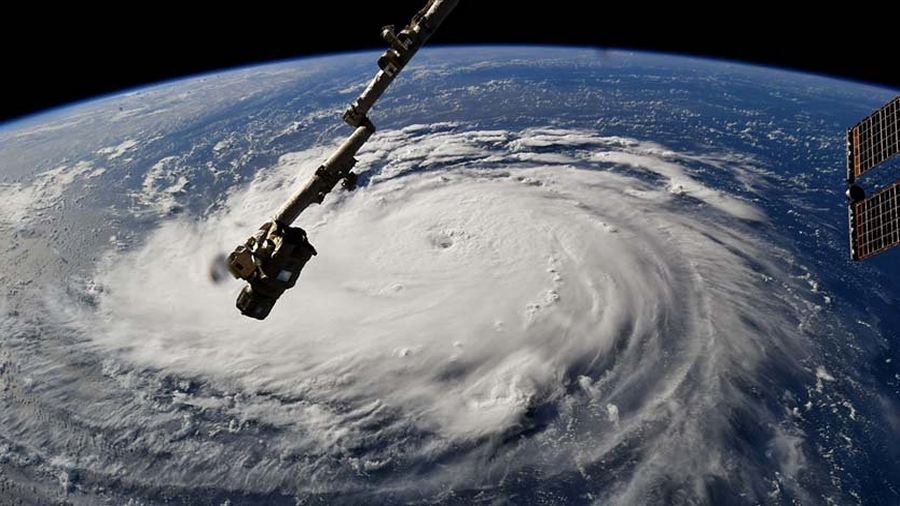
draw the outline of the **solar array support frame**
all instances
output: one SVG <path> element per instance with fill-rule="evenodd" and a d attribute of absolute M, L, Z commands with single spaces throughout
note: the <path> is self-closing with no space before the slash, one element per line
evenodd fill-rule
<path fill-rule="evenodd" d="M 869 196 L 865 196 L 864 190 L 856 184 L 857 179 L 880 166 L 900 153 L 900 96 L 898 96 L 847 130 L 847 164 L 849 241 L 851 261 L 867 258 L 900 244 L 900 181 L 888 186 Z"/>

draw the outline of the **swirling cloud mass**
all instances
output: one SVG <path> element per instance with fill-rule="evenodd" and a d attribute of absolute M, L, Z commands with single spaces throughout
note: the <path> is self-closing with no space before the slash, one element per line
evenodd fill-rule
<path fill-rule="evenodd" d="M 116 482 L 146 498 L 166 484 L 174 495 L 203 493 L 223 500 L 233 491 L 270 501 L 318 498 L 330 503 L 483 502 L 638 504 L 755 503 L 800 500 L 826 480 L 804 446 L 804 433 L 784 421 L 790 416 L 769 392 L 801 377 L 812 349 L 806 324 L 817 309 L 791 275 L 781 240 L 753 198 L 767 183 L 750 160 L 727 153 L 682 154 L 653 143 L 565 128 L 486 131 L 465 123 L 445 123 L 379 132 L 359 160 L 362 185 L 356 192 L 334 194 L 299 219 L 319 252 L 264 323 L 241 318 L 233 306 L 238 283 L 211 284 L 206 263 L 248 235 L 324 158 L 331 146 L 286 155 L 200 220 L 187 216 L 164 222 L 138 249 L 108 254 L 97 278 L 53 308 L 53 318 L 70 331 L 79 354 L 107 357 L 98 376 L 128 393 L 79 394 L 59 383 L 61 411 L 97 435 L 75 462 L 62 455 L 53 470 L 77 469 L 81 480 Z M 709 183 L 738 177 L 744 188 L 731 194 Z M 90 409 L 75 399 L 93 396 Z"/>

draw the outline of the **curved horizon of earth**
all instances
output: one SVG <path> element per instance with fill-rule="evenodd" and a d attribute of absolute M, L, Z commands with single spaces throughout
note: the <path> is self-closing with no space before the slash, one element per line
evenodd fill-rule
<path fill-rule="evenodd" d="M 211 283 L 208 263 L 256 229 L 350 132 L 339 116 L 375 73 L 375 52 L 325 56 L 214 73 L 108 96 L 0 126 L 0 226 L 7 238 L 0 276 L 0 504 L 623 504 L 831 504 L 890 505 L 900 500 L 900 370 L 895 359 L 900 319 L 895 252 L 853 264 L 847 259 L 844 130 L 896 95 L 894 90 L 769 68 L 676 56 L 557 47 L 424 48 L 370 114 L 378 130 L 359 154 L 360 188 L 332 194 L 297 220 L 319 252 L 265 322 L 246 320 L 233 306 L 240 282 Z"/>

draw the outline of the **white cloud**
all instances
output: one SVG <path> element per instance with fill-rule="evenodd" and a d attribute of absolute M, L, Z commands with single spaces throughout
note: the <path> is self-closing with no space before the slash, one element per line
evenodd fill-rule
<path fill-rule="evenodd" d="M 81 161 L 71 166 L 62 166 L 37 174 L 31 183 L 0 184 L 0 221 L 18 228 L 26 228 L 33 225 L 35 220 L 41 220 L 41 212 L 61 204 L 64 193 L 73 182 L 80 179 L 90 179 L 103 174 L 104 169 L 100 168 L 95 169 L 90 162 Z"/>
<path fill-rule="evenodd" d="M 140 192 L 133 192 L 132 195 L 138 205 L 131 208 L 136 213 L 142 212 L 146 209 L 152 210 L 154 214 L 165 216 L 177 208 L 179 204 L 179 197 L 184 195 L 191 178 L 197 175 L 194 170 L 184 167 L 179 157 L 169 156 L 161 159 L 150 168 L 144 175 Z"/>
<path fill-rule="evenodd" d="M 280 451 L 326 453 L 343 444 L 358 449 L 353 472 L 373 472 L 390 463 L 428 460 L 456 448 L 478 448 L 503 441 L 540 422 L 541 405 L 553 405 L 559 413 L 546 431 L 486 462 L 458 458 L 437 471 L 458 480 L 495 466 L 507 470 L 523 464 L 558 472 L 579 462 L 599 462 L 619 445 L 636 445 L 647 455 L 630 487 L 617 493 L 633 499 L 666 475 L 692 478 L 724 474 L 721 451 L 730 429 L 721 412 L 749 402 L 721 378 L 729 374 L 752 382 L 752 370 L 775 348 L 787 362 L 803 356 L 804 336 L 791 324 L 794 308 L 770 290 L 759 274 L 784 279 L 772 256 L 778 246 L 763 243 L 743 221 L 766 219 L 752 204 L 709 188 L 695 173 L 699 160 L 632 139 L 606 138 L 584 130 L 473 131 L 449 124 L 380 132 L 362 152 L 358 166 L 369 182 L 352 194 L 336 192 L 300 217 L 319 253 L 264 323 L 243 318 L 233 306 L 240 283 L 210 284 L 207 263 L 251 234 L 329 153 L 325 147 L 288 155 L 242 190 L 232 193 L 220 212 L 198 221 L 190 216 L 167 221 L 136 251 L 108 256 L 101 271 L 99 312 L 75 321 L 91 330 L 93 345 L 137 364 L 242 389 L 304 400 L 294 407 L 264 401 L 229 408 L 235 417 L 262 420 L 294 435 Z M 143 193 L 160 203 L 181 184 L 164 159 L 145 179 Z M 802 470 L 802 444 L 772 443 L 785 451 L 784 473 Z M 410 446 L 394 438 L 400 433 L 423 438 Z M 570 430 L 557 426 L 578 412 Z M 771 416 L 760 406 L 752 413 L 761 420 Z M 205 398 L 196 402 L 213 407 L 220 405 Z M 705 213 L 696 213 L 697 203 L 708 205 Z M 563 154 L 543 154 L 549 146 Z"/>
<path fill-rule="evenodd" d="M 106 155 L 109 160 L 113 160 L 120 157 L 126 153 L 139 145 L 139 143 L 132 139 L 126 139 L 118 145 L 114 146 L 105 147 L 98 150 L 97 153 L 102 155 Z"/>

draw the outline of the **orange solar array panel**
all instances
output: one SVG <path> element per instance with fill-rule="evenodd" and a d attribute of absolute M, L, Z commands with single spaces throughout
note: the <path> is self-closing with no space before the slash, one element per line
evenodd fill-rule
<path fill-rule="evenodd" d="M 900 243 L 900 182 L 885 188 L 860 202 L 850 203 L 850 216 L 851 256 L 853 260 L 863 259 L 885 250 Z"/>
<path fill-rule="evenodd" d="M 857 178 L 887 161 L 900 153 L 900 97 L 896 97 L 847 131 L 847 181 L 850 185 L 848 192 L 850 255 L 852 260 L 860 260 L 876 254 L 900 243 L 900 181 L 880 190 L 867 198 L 863 189 L 854 183 Z"/>
<path fill-rule="evenodd" d="M 848 130 L 848 181 L 852 182 L 856 178 L 883 163 L 900 152 L 900 107 L 900 96 L 893 100 L 864 119 Z"/>

